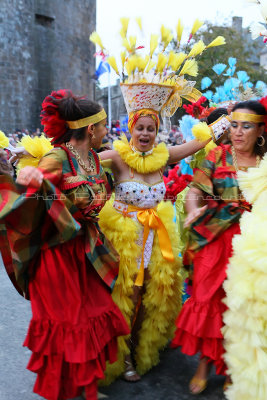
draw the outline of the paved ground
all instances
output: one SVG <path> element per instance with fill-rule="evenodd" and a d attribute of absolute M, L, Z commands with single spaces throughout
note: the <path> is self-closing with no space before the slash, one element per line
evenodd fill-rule
<path fill-rule="evenodd" d="M 32 393 L 32 389 L 35 378 L 34 374 L 25 369 L 31 352 L 21 346 L 26 334 L 28 324 L 31 316 L 30 303 L 19 296 L 11 284 L 0 261 L 0 400 L 37 400 L 42 398 Z M 106 395 L 109 400 L 186 400 L 195 399 L 196 397 L 189 394 L 187 389 L 189 380 L 196 366 L 196 359 L 184 356 L 177 350 L 166 349 L 162 356 L 161 363 L 151 371 L 139 382 L 134 384 L 125 382 L 120 379 L 109 387 L 100 388 L 101 392 Z M 211 374 L 209 386 L 203 394 L 197 396 L 199 400 L 223 400 L 224 398 L 222 390 L 223 378 Z"/>

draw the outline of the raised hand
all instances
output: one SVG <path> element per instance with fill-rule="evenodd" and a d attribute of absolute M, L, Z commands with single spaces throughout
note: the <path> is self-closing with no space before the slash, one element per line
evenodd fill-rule
<path fill-rule="evenodd" d="M 203 215 L 207 208 L 207 205 L 204 206 L 199 208 L 197 208 L 189 212 L 186 218 L 184 223 L 184 227 L 187 227 L 197 220 L 201 215 Z"/>
<path fill-rule="evenodd" d="M 39 188 L 41 185 L 43 181 L 43 175 L 40 170 L 34 167 L 28 166 L 22 169 L 21 169 L 16 180 L 17 183 L 26 186 L 31 186 Z"/>

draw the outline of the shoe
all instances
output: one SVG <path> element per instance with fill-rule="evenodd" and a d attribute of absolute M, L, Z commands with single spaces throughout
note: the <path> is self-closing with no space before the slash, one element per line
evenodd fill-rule
<path fill-rule="evenodd" d="M 225 380 L 223 387 L 223 391 L 225 392 L 232 384 L 232 382 L 226 381 Z"/>
<path fill-rule="evenodd" d="M 137 373 L 132 364 L 130 361 L 124 361 L 125 365 L 125 370 L 123 374 L 123 378 L 128 382 L 136 382 L 140 380 L 141 378 Z"/>
<path fill-rule="evenodd" d="M 98 392 L 97 395 L 98 400 L 101 399 L 108 398 L 108 396 L 100 392 Z"/>
<path fill-rule="evenodd" d="M 202 379 L 195 377 L 193 377 L 190 381 L 189 386 L 189 390 L 191 394 L 196 395 L 201 393 L 206 389 L 207 385 L 207 379 Z M 192 391 L 190 388 L 191 385 L 195 385 L 198 386 L 199 389 L 196 391 Z"/>

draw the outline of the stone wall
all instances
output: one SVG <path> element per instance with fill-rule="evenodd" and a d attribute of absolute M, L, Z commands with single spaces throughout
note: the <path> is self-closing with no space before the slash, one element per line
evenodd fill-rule
<path fill-rule="evenodd" d="M 85 94 L 92 98 L 94 97 L 94 83 L 90 78 L 95 72 L 95 61 L 93 55 L 96 47 L 89 41 L 89 36 L 96 26 L 96 0 L 1 0 L 0 29 L 0 129 L 7 133 L 22 128 L 34 129 L 40 126 L 39 118 L 41 103 L 45 96 L 53 90 L 64 88 L 69 88 L 78 94 Z"/>
<path fill-rule="evenodd" d="M 122 94 L 120 87 L 120 82 L 121 81 L 117 80 L 116 85 L 112 85 L 110 88 L 111 100 L 111 120 L 119 120 L 122 116 L 127 115 L 127 113 Z M 106 87 L 104 88 L 97 88 L 96 91 L 95 98 L 98 103 L 102 105 L 108 115 L 108 88 Z"/>

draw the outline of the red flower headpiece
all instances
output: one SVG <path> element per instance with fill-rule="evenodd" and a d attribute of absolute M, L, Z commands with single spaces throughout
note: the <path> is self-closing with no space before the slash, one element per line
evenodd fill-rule
<path fill-rule="evenodd" d="M 266 111 L 266 115 L 267 113 L 267 96 L 263 97 L 258 101 L 264 106 L 264 107 Z M 265 130 L 267 133 L 267 114 L 265 117 Z"/>
<path fill-rule="evenodd" d="M 168 177 L 163 176 L 163 178 L 165 185 L 166 189 L 165 200 L 170 200 L 174 203 L 175 203 L 178 193 L 185 189 L 188 184 L 192 181 L 192 176 L 187 174 L 183 174 L 179 175 L 180 171 L 180 168 L 177 164 L 174 168 L 169 171 L 168 176 Z"/>
<path fill-rule="evenodd" d="M 216 107 L 208 107 L 204 108 L 204 110 L 202 110 L 201 115 L 200 113 L 199 119 L 204 119 L 208 117 L 215 109 L 216 111 Z"/>
<path fill-rule="evenodd" d="M 183 105 L 183 107 L 188 114 L 195 118 L 197 118 L 199 119 L 202 113 L 206 108 L 201 105 L 203 103 L 208 100 L 205 98 L 207 97 L 201 96 L 197 102 L 191 102 L 191 104 L 187 105 Z"/>
<path fill-rule="evenodd" d="M 42 104 L 41 119 L 41 124 L 44 125 L 44 133 L 49 137 L 53 138 L 52 143 L 59 138 L 65 134 L 68 127 L 65 120 L 60 117 L 58 109 L 59 100 L 65 97 L 73 96 L 71 91 L 62 89 L 57 91 L 52 91 L 51 95 L 48 95 L 44 100 Z"/>

